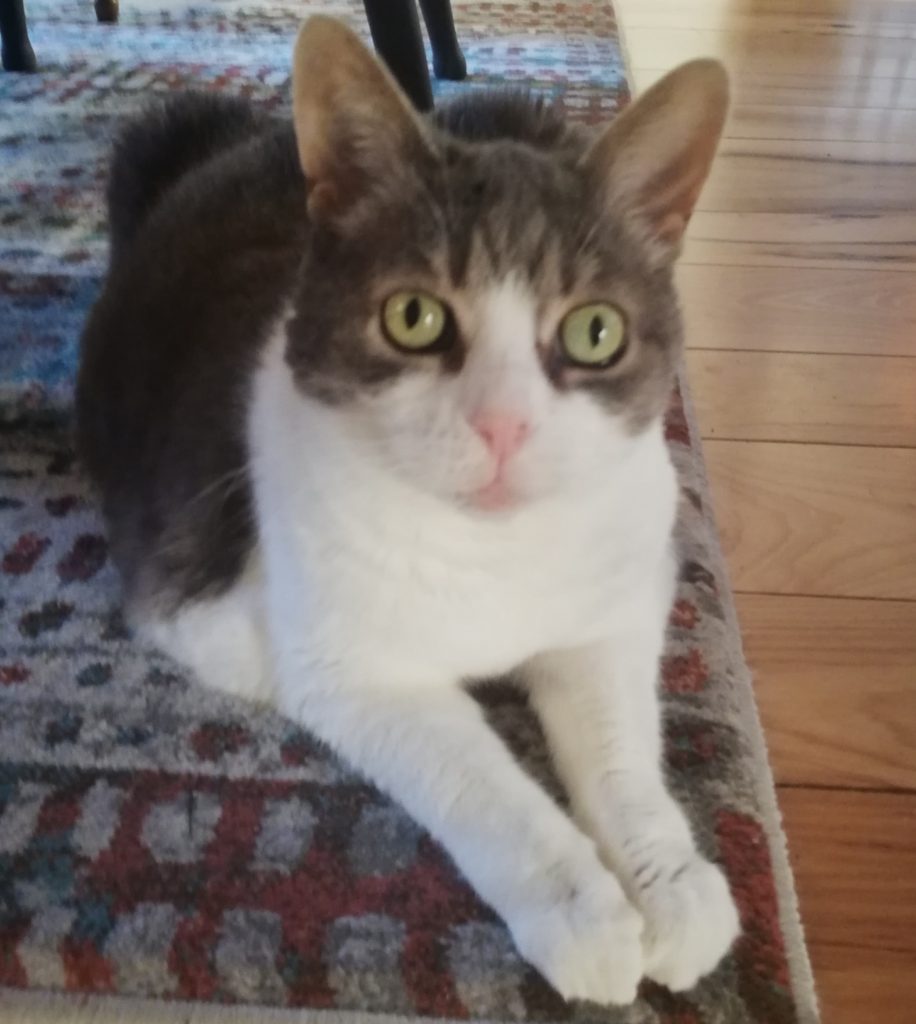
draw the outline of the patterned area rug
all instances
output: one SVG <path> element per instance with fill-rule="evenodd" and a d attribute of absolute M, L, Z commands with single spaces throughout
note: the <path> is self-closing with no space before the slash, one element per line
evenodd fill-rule
<path fill-rule="evenodd" d="M 788 1024 L 815 1020 L 813 994 L 772 789 L 727 585 L 711 523 L 701 461 L 679 396 L 673 402 L 667 431 L 685 495 L 680 530 L 685 560 L 663 672 L 668 717 L 667 754 L 671 777 L 707 852 L 724 864 L 740 906 L 744 932 L 731 957 L 695 990 L 678 997 L 647 983 L 634 1007 L 616 1011 L 564 1004 L 518 957 L 503 926 L 464 884 L 443 852 L 406 817 L 290 722 L 195 686 L 165 659 L 131 641 L 118 613 L 118 587 L 97 510 L 73 457 L 67 426 L 79 328 L 98 286 L 106 255 L 102 191 L 108 142 L 119 119 L 149 96 L 187 83 L 250 96 L 267 107 L 286 108 L 291 41 L 302 15 L 319 4 L 203 0 L 192 5 L 127 1 L 118 28 L 96 26 L 90 3 L 35 0 L 28 5 L 41 75 L 0 77 L 0 848 L 0 1005 L 18 1020 L 277 1020 L 342 1021 L 431 1018 L 641 1024 Z M 627 93 L 613 14 L 603 2 L 502 0 L 454 5 L 472 77 L 470 85 L 523 81 L 557 97 L 573 117 L 593 122 L 610 117 Z M 539 729 L 517 692 L 496 683 L 479 694 L 493 723 L 534 774 L 559 796 Z M 319 6 L 364 23 L 356 1 Z"/>

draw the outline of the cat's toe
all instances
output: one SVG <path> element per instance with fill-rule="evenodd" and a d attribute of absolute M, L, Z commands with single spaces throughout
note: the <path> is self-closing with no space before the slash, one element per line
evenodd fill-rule
<path fill-rule="evenodd" d="M 639 894 L 639 904 L 645 916 L 643 941 L 646 976 L 674 991 L 690 989 L 705 975 L 714 969 L 729 950 L 740 931 L 738 914 L 725 877 L 718 867 L 694 853 L 687 856 L 680 864 L 661 871 Z"/>
<path fill-rule="evenodd" d="M 643 924 L 641 916 L 628 901 L 616 878 L 601 867 L 596 867 L 590 879 L 583 879 L 563 897 L 526 915 L 512 932 L 522 954 L 537 967 L 554 988 L 567 1000 L 582 999 L 605 1005 L 625 1005 L 634 1001 L 644 965 L 641 937 Z"/>

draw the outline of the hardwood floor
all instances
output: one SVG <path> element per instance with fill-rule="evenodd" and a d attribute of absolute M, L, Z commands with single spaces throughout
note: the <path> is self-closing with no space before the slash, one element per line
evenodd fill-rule
<path fill-rule="evenodd" d="M 694 398 L 703 411 L 704 431 L 715 439 L 902 447 L 916 446 L 916 359 L 867 355 L 693 349 L 687 352 L 687 364 Z"/>
<path fill-rule="evenodd" d="M 736 595 L 747 658 L 754 668 L 758 703 L 765 725 L 776 782 L 796 786 L 842 787 L 861 789 L 913 789 L 913 753 L 916 748 L 916 686 L 913 679 L 916 662 L 916 602 L 835 599 L 747 593 Z"/>
<path fill-rule="evenodd" d="M 910 1024 L 916 1002 L 916 565 L 916 0 L 616 0 L 637 88 L 644 88 L 675 64 L 695 56 L 716 55 L 732 74 L 734 106 L 718 164 L 695 215 L 679 273 L 688 328 L 688 371 L 701 425 L 716 509 L 783 809 L 825 1024 Z"/>
<path fill-rule="evenodd" d="M 824 1024 L 884 1024 L 912 1022 L 916 997 L 916 853 L 912 839 L 916 825 L 916 794 L 802 788 L 783 789 L 779 795 L 803 907 L 815 975 L 819 983 Z"/>

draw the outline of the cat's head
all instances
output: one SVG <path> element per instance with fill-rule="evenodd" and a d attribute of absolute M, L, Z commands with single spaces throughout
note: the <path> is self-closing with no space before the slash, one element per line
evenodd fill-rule
<path fill-rule="evenodd" d="M 671 266 L 715 151 L 727 105 L 726 75 L 717 63 L 698 61 L 674 71 L 597 135 L 567 126 L 555 111 L 526 97 L 470 95 L 430 120 L 417 114 L 391 77 L 353 33 L 332 19 L 317 16 L 306 24 L 297 42 L 294 67 L 294 121 L 312 226 L 286 356 L 302 393 L 335 408 L 354 443 L 379 464 L 428 493 L 480 510 L 510 507 L 564 491 L 577 494 L 601 477 L 665 411 L 682 336 Z"/>

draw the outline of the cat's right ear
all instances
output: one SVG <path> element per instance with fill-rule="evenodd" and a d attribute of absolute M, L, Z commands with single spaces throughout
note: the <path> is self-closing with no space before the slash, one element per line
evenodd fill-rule
<path fill-rule="evenodd" d="M 376 189 L 397 176 L 398 169 L 431 155 L 432 149 L 426 125 L 385 67 L 369 52 L 355 33 L 335 18 L 315 14 L 301 28 L 294 50 L 293 83 L 293 118 L 300 162 L 307 180 L 309 214 L 316 220 L 347 221 Z"/>

